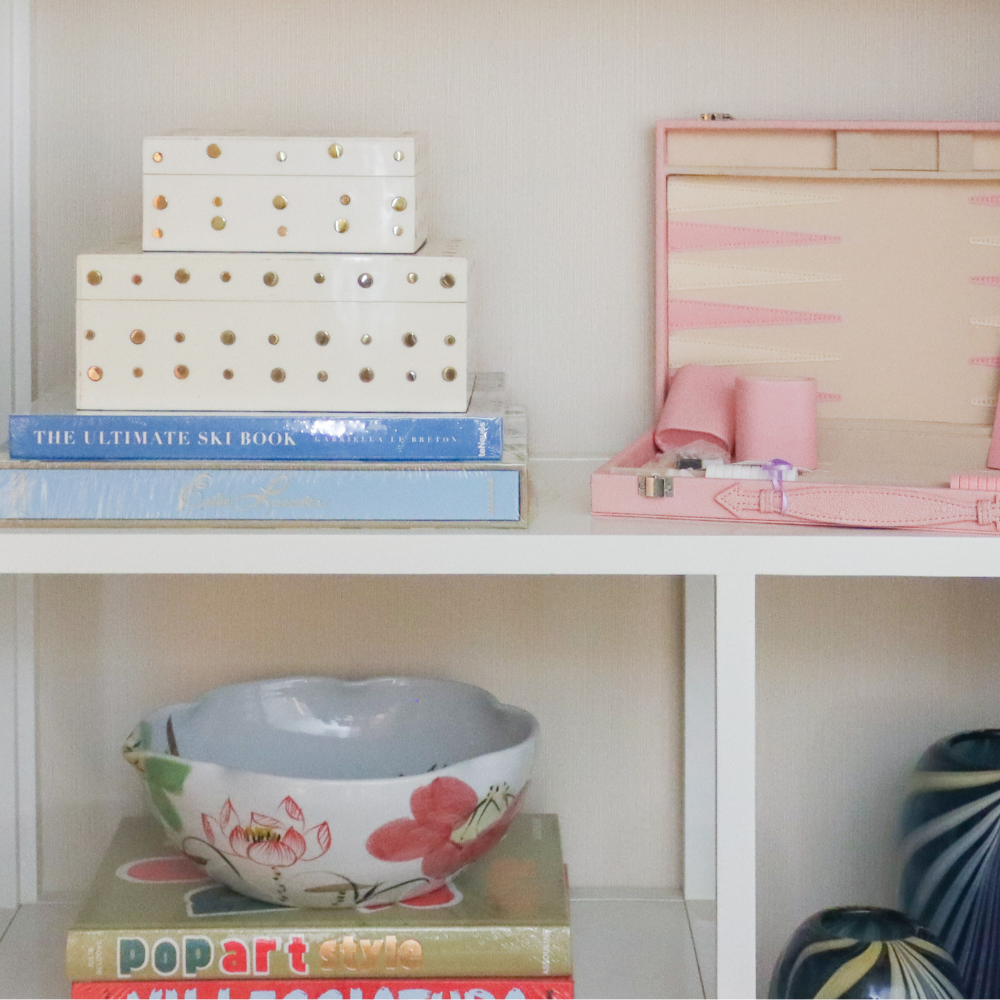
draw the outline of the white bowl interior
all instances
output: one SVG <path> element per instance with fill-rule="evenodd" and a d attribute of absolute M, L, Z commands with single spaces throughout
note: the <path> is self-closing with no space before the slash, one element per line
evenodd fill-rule
<path fill-rule="evenodd" d="M 457 682 L 412 678 L 383 678 L 361 681 L 344 681 L 320 676 L 245 683 L 215 689 L 194 702 L 161 708 L 146 718 L 152 730 L 152 751 L 162 753 L 175 752 L 184 759 L 217 764 L 236 769 L 295 778 L 345 780 L 394 778 L 428 773 L 471 758 L 511 748 L 529 739 L 537 730 L 535 718 L 523 710 L 502 704 L 481 688 Z M 167 719 L 172 727 L 175 751 L 169 746 Z"/>

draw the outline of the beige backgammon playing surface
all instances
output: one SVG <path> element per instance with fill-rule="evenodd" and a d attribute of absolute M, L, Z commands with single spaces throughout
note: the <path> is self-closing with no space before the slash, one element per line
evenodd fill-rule
<path fill-rule="evenodd" d="M 731 364 L 745 374 L 808 375 L 818 379 L 821 417 L 992 425 L 1000 360 L 1000 221 L 1000 209 L 988 196 L 997 184 L 981 181 L 673 176 L 668 180 L 670 333 L 669 352 L 671 370 L 688 363 Z M 735 305 L 728 313 L 710 306 Z"/>

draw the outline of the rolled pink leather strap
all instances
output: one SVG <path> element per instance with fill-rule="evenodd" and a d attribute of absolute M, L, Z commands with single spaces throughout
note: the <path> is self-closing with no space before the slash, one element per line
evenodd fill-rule
<path fill-rule="evenodd" d="M 687 365 L 680 368 L 674 376 L 655 433 L 655 443 L 662 452 L 678 451 L 696 441 L 706 441 L 717 446 L 724 455 L 731 455 L 735 440 L 734 397 L 737 375 L 730 368 L 699 365 Z"/>
<path fill-rule="evenodd" d="M 735 391 L 735 461 L 767 462 L 780 458 L 800 469 L 815 469 L 817 465 L 817 385 L 815 379 L 795 377 L 759 377 L 737 376 Z"/>

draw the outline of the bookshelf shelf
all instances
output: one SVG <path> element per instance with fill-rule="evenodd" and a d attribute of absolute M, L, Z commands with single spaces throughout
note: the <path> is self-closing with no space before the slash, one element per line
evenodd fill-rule
<path fill-rule="evenodd" d="M 0 941 L 17 912 L 17 910 L 12 908 L 7 908 L 3 909 L 0 909 Z"/>
<path fill-rule="evenodd" d="M 62 956 L 65 950 L 65 935 L 74 915 L 76 902 L 50 901 L 21 905 L 0 939 L 0 989 L 4 998 L 32 997 L 45 998 L 69 997 L 69 987 L 63 973 Z"/>
<path fill-rule="evenodd" d="M 524 574 L 631 575 L 1000 577 L 1000 538 L 948 537 L 912 532 L 809 528 L 749 527 L 710 522 L 673 522 L 631 518 L 592 517 L 589 512 L 589 476 L 602 459 L 540 459 L 530 463 L 531 512 L 529 529 L 428 528 L 395 529 L 31 528 L 5 530 L 0 541 L 0 573 L 323 574 L 402 575 L 414 574 L 483 575 Z"/>
<path fill-rule="evenodd" d="M 710 977 L 706 994 L 702 976 L 711 977 L 712 917 L 710 904 L 686 904 L 678 898 L 654 893 L 635 894 L 630 897 L 619 892 L 596 890 L 580 894 L 573 902 L 573 929 L 577 995 L 581 998 L 626 998 L 631 997 L 688 998 L 712 995 Z M 22 905 L 17 912 L 0 910 L 0 999 L 32 997 L 57 998 L 69 995 L 60 960 L 76 901 L 62 900 Z M 14 918 L 4 934 L 5 916 Z M 613 962 L 606 960 L 609 954 L 616 956 Z"/>

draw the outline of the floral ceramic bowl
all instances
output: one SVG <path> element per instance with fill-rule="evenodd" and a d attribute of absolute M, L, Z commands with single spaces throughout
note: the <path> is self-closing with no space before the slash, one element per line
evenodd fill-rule
<path fill-rule="evenodd" d="M 439 890 L 447 878 L 498 844 L 522 802 L 537 741 L 537 722 L 528 712 L 502 704 L 481 688 L 450 681 L 402 678 L 344 681 L 319 676 L 242 683 L 213 690 L 194 702 L 166 707 L 150 714 L 129 737 L 122 754 L 142 775 L 152 807 L 173 843 L 211 875 L 247 896 L 282 905 L 328 908 L 396 902 Z"/>

